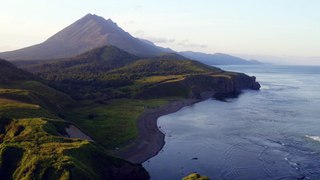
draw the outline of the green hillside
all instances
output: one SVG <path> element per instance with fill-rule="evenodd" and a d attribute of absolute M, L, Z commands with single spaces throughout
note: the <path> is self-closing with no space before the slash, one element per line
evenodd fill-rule
<path fill-rule="evenodd" d="M 260 85 L 253 78 L 241 73 L 229 72 L 194 61 L 175 54 L 164 54 L 151 58 L 145 59 L 132 55 L 113 46 L 105 46 L 72 58 L 59 59 L 44 61 L 32 61 L 14 62 L 20 67 L 30 72 L 24 71 L 5 61 L 1 61 L 0 71 L 3 75 L 0 79 L 0 179 L 45 179 L 49 178 L 58 179 L 114 179 L 148 179 L 148 174 L 142 167 L 110 156 L 116 149 L 125 148 L 138 137 L 137 123 L 141 115 L 148 109 L 157 108 L 170 102 L 188 98 L 201 99 L 204 92 L 212 92 L 223 97 L 240 93 L 242 89 L 259 89 Z M 96 142 L 74 138 L 69 138 L 66 129 L 72 124 L 78 127 Z"/>
<path fill-rule="evenodd" d="M 100 144 L 107 148 L 111 148 L 118 147 L 127 142 L 136 138 L 137 134 L 136 124 L 145 107 L 151 108 L 158 107 L 176 99 L 187 98 L 201 98 L 201 93 L 209 91 L 224 95 L 231 95 L 239 93 L 242 89 L 249 88 L 257 88 L 255 80 L 248 76 L 240 73 L 227 72 L 215 67 L 205 65 L 199 62 L 190 60 L 176 54 L 163 54 L 152 58 L 144 59 L 139 58 L 117 48 L 110 46 L 105 47 L 99 48 L 73 58 L 60 60 L 40 61 L 16 63 L 21 67 L 47 80 L 49 84 L 78 100 L 77 105 L 69 110 L 65 117 L 67 120 L 76 124 Z"/>
<path fill-rule="evenodd" d="M 71 108 L 77 103 L 69 96 L 54 89 L 34 79 L 32 75 L 16 68 L 7 62 L 0 60 L 0 73 L 5 72 L 5 81 L 0 82 L 0 179 L 105 179 L 148 179 L 148 174 L 141 166 L 132 164 L 128 162 L 109 156 L 105 149 L 93 142 L 85 140 L 68 138 L 66 130 L 70 123 L 62 119 L 68 112 L 67 110 Z"/>
<path fill-rule="evenodd" d="M 225 72 L 218 68 L 205 65 L 196 61 L 189 60 L 181 56 L 174 54 L 163 54 L 154 58 L 144 59 L 139 59 L 135 56 L 112 46 L 101 47 L 74 58 L 59 60 L 27 62 L 16 63 L 21 67 L 47 80 L 54 87 L 70 95 L 76 99 L 98 99 L 101 101 L 105 101 L 116 98 L 157 98 L 159 97 L 147 95 L 143 96 L 146 89 L 167 83 L 172 83 L 161 86 L 162 96 L 172 96 L 189 97 L 194 95 L 189 93 L 191 93 L 192 88 L 188 83 L 178 84 L 176 82 L 185 82 L 186 77 L 190 81 L 190 76 L 201 75 L 209 76 L 212 78 L 222 78 L 229 79 L 237 74 L 230 75 L 230 73 Z M 174 81 L 176 85 L 171 85 Z M 168 88 L 176 91 L 172 92 Z"/>

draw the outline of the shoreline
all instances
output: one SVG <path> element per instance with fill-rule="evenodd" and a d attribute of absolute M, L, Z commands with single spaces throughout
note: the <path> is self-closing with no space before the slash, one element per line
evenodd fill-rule
<path fill-rule="evenodd" d="M 155 156 L 159 153 L 165 144 L 165 135 L 158 127 L 157 122 L 159 117 L 172 113 L 176 112 L 183 108 L 208 99 L 214 96 L 214 92 L 206 92 L 201 94 L 201 98 L 197 99 L 192 98 L 176 101 L 171 102 L 165 105 L 155 109 L 148 109 L 142 114 L 137 123 L 138 134 L 138 138 L 129 143 L 128 147 L 124 150 L 118 152 L 117 155 L 118 156 L 133 163 L 142 163 Z"/>

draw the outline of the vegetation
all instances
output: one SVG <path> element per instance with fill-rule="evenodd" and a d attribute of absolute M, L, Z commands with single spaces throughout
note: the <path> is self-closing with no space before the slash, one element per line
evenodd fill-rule
<path fill-rule="evenodd" d="M 29 73 L 24 71 L 15 67 L 15 66 L 8 62 L 4 60 L 0 59 L 0 65 L 1 69 L 0 74 L 0 82 L 1 84 L 10 82 L 14 80 L 20 80 L 31 79 L 34 77 Z"/>
<path fill-rule="evenodd" d="M 24 61 L 17 64 L 27 70 L 34 73 L 47 80 L 54 87 L 70 95 L 76 99 L 98 99 L 102 101 L 118 98 L 133 98 L 140 97 L 157 98 L 156 96 L 144 95 L 144 90 L 161 84 L 183 81 L 186 77 L 195 75 L 204 74 L 209 75 L 213 77 L 219 75 L 226 73 L 220 69 L 202 64 L 196 61 L 189 60 L 181 56 L 174 54 L 163 54 L 157 57 L 146 59 L 140 59 L 137 57 L 112 46 L 108 46 L 99 48 L 74 58 L 53 60 L 44 62 L 40 61 L 30 62 Z M 188 97 L 192 87 L 183 87 L 181 93 L 170 91 L 178 88 L 170 86 L 163 86 L 157 89 L 165 89 L 162 96 L 175 96 Z M 178 89 L 182 89 L 179 84 Z"/>
<path fill-rule="evenodd" d="M 191 174 L 183 178 L 182 180 L 211 180 L 206 176 L 201 176 L 200 174 L 196 173 L 191 173 Z"/>
<path fill-rule="evenodd" d="M 174 100 L 185 98 L 200 98 L 202 92 L 211 91 L 218 93 L 234 93 L 244 88 L 250 88 L 254 87 L 255 80 L 243 74 L 228 72 L 190 60 L 175 54 L 163 54 L 154 58 L 142 59 L 112 46 L 106 46 L 88 52 L 73 58 L 44 61 L 31 61 L 17 62 L 16 64 L 33 73 L 29 73 L 17 68 L 6 61 L 0 60 L 0 175 L 0 179 L 90 179 L 145 179 L 149 176 L 142 167 L 113 157 L 108 154 L 112 148 L 120 147 L 137 137 L 137 121 L 146 109 L 156 108 Z M 71 123 L 78 127 L 92 138 L 95 142 L 79 139 L 72 139 L 67 137 L 66 127 L 70 127 Z"/>
<path fill-rule="evenodd" d="M 65 129 L 71 124 L 61 118 L 67 113 L 66 109 L 70 109 L 76 103 L 69 96 L 53 89 L 42 83 L 32 79 L 22 78 L 16 78 L 15 71 L 8 71 L 8 77 L 13 77 L 13 80 L 8 78 L 6 83 L 0 83 L 0 179 L 104 179 L 148 179 L 148 173 L 141 167 L 108 155 L 106 149 L 95 143 L 85 140 L 68 138 Z"/>
<path fill-rule="evenodd" d="M 59 131 L 64 129 L 67 124 L 63 121 L 40 118 L 28 118 L 13 120 L 6 126 L 6 130 L 1 134 L 0 157 L 0 179 L 7 179 L 81 179 L 116 179 L 125 175 L 125 171 L 121 173 L 121 169 L 124 165 L 135 167 L 128 162 L 108 156 L 105 150 L 94 143 L 85 140 L 73 139 L 62 137 Z M 148 177 L 147 173 L 138 167 L 130 169 L 130 167 L 126 169 L 132 172 L 133 176 L 137 175 L 144 179 Z M 118 169 L 118 172 L 112 172 L 112 169 Z"/>
<path fill-rule="evenodd" d="M 76 108 L 71 111 L 66 118 L 68 120 L 75 123 L 83 130 L 100 144 L 109 149 L 112 148 L 119 147 L 123 144 L 137 137 L 137 129 L 136 125 L 138 119 L 145 110 L 158 107 L 176 99 L 176 98 L 164 99 L 151 99 L 147 100 L 125 99 L 119 99 L 110 101 L 108 104 L 82 104 Z"/>
<path fill-rule="evenodd" d="M 156 57 L 146 59 L 142 59 L 112 46 L 106 46 L 88 52 L 73 58 L 52 60 L 48 61 L 25 61 L 16 63 L 20 66 L 38 75 L 46 80 L 52 86 L 68 94 L 78 100 L 78 105 L 68 109 L 68 113 L 59 112 L 60 116 L 76 124 L 87 133 L 95 140 L 105 147 L 110 148 L 116 147 L 135 138 L 137 135 L 136 122 L 140 115 L 144 112 L 144 108 L 152 106 L 153 103 L 165 104 L 169 98 L 177 98 L 200 97 L 201 92 L 207 91 L 228 92 L 233 90 L 235 86 L 233 80 L 240 74 L 222 71 L 221 69 L 205 65 L 198 62 L 187 59 L 182 56 L 174 54 L 162 54 Z M 51 99 L 57 99 L 55 96 Z"/>

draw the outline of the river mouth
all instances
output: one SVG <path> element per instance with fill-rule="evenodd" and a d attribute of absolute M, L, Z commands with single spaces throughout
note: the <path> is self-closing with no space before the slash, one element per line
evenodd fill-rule
<path fill-rule="evenodd" d="M 320 143 L 317 139 L 320 135 L 320 115 L 317 110 L 320 105 L 319 85 L 316 81 L 319 75 L 310 76 L 290 73 L 283 74 L 267 73 L 253 73 L 261 83 L 262 87 L 260 91 L 247 91 L 235 99 L 228 99 L 224 102 L 213 100 L 204 101 L 182 109 L 175 113 L 158 118 L 158 124 L 165 135 L 165 145 L 160 153 L 143 164 L 150 174 L 152 179 L 178 179 L 192 172 L 197 172 L 215 179 L 320 179 Z"/>

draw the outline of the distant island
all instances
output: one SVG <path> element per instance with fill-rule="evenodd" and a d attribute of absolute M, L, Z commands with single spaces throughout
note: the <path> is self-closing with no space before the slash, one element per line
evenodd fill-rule
<path fill-rule="evenodd" d="M 209 54 L 198 52 L 186 51 L 182 51 L 184 52 L 179 52 L 179 54 L 191 59 L 193 59 L 209 65 L 259 65 L 264 64 L 256 60 L 247 60 L 237 57 L 226 54 L 221 53 Z"/>

